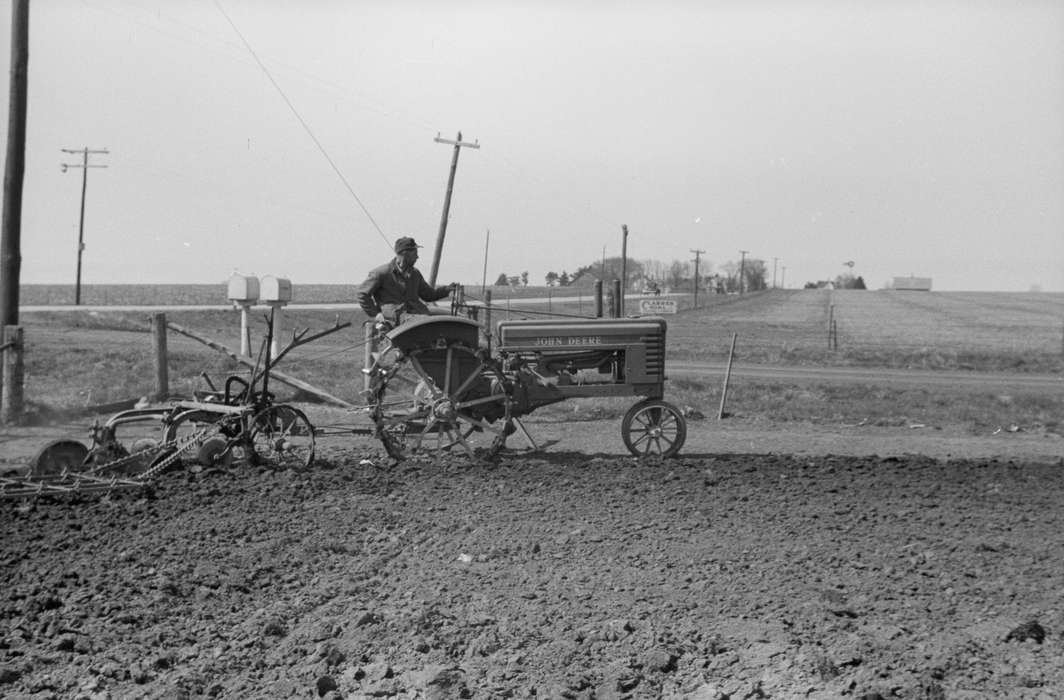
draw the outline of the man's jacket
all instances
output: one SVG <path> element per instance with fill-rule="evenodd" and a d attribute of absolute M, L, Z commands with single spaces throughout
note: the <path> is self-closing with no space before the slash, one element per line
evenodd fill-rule
<path fill-rule="evenodd" d="M 418 269 L 412 268 L 404 272 L 400 270 L 395 260 L 371 270 L 367 278 L 358 288 L 356 298 L 361 308 L 368 316 L 373 317 L 380 313 L 391 322 L 398 323 L 405 314 L 429 314 L 428 308 L 424 302 L 435 301 L 445 298 L 450 294 L 450 286 L 433 287 L 428 284 Z"/>

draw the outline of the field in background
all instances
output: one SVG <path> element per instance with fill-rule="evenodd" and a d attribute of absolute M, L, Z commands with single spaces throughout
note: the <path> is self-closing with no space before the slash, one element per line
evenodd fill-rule
<path fill-rule="evenodd" d="M 710 297 L 705 307 L 680 314 L 670 328 L 670 350 L 676 358 L 719 359 L 725 357 L 733 333 L 738 334 L 738 353 L 747 360 L 771 364 L 834 365 L 872 367 L 1047 372 L 1061 372 L 1064 362 L 1064 294 L 1028 293 L 938 293 L 887 291 L 826 290 L 775 290 L 747 296 Z M 832 319 L 836 330 L 834 341 L 829 333 Z"/>
<path fill-rule="evenodd" d="M 1062 374 L 1064 294 L 920 293 L 881 291 L 776 290 L 757 294 L 700 298 L 700 307 L 669 316 L 668 359 L 725 362 L 733 333 L 738 337 L 735 362 L 750 364 L 883 367 Z M 90 406 L 152 394 L 154 378 L 148 311 L 66 310 L 23 312 L 21 320 L 26 336 L 26 398 L 40 412 Z M 1064 396 L 1000 396 L 991 391 L 836 386 L 747 380 L 729 391 L 729 412 L 784 421 L 854 422 L 863 420 L 882 425 L 954 423 L 979 431 L 1007 425 L 1038 426 L 1055 431 L 1064 410 Z M 314 332 L 350 320 L 353 326 L 299 348 L 283 360 L 280 369 L 353 403 L 360 403 L 363 316 L 359 310 L 288 309 L 283 335 L 306 328 Z M 196 342 L 170 332 L 170 389 L 181 396 L 205 387 L 203 372 L 220 385 L 227 373 L 246 374 L 248 369 Z M 224 307 L 214 310 L 169 310 L 167 319 L 236 349 L 239 345 L 238 313 Z M 703 379 L 671 379 L 666 389 L 669 400 L 714 414 L 720 398 L 720 377 L 716 374 Z M 520 298 L 503 297 L 504 287 L 493 293 L 494 319 L 543 316 L 547 312 L 588 315 L 592 300 L 521 305 Z M 588 416 L 621 415 L 631 402 L 581 400 L 548 409 Z M 258 307 L 250 314 L 256 352 L 264 334 L 265 310 Z M 184 304 L 206 303 L 197 294 L 225 295 L 216 285 L 204 286 L 181 296 Z M 838 330 L 838 349 L 829 349 L 827 328 L 833 316 Z M 335 296 L 342 286 L 322 286 L 322 297 Z M 290 388 L 274 385 L 279 396 L 292 396 Z M 533 297 L 547 290 L 520 290 Z"/>

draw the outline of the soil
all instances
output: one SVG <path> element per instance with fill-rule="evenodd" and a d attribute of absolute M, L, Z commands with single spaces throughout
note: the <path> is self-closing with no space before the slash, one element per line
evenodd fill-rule
<path fill-rule="evenodd" d="M 508 453 L 490 465 L 457 458 L 389 465 L 378 445 L 366 439 L 322 439 L 316 466 L 302 472 L 236 466 L 230 471 L 174 470 L 159 477 L 152 492 L 56 501 L 0 501 L 2 584 L 0 588 L 0 696 L 39 698 L 693 698 L 1055 698 L 1064 694 L 1063 611 L 1059 592 L 1064 588 L 1064 471 L 1060 436 L 1003 433 L 978 438 L 928 430 L 814 429 L 709 422 L 691 430 L 688 450 L 672 460 L 637 460 L 624 454 L 615 421 L 528 421 L 542 451 Z M 5 458 L 31 435 L 7 436 Z"/>

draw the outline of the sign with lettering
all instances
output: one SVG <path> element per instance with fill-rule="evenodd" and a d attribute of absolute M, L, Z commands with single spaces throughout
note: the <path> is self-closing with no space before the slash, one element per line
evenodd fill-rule
<path fill-rule="evenodd" d="M 567 336 L 563 337 L 549 336 L 538 336 L 533 339 L 532 346 L 554 346 L 595 345 L 601 345 L 602 341 L 600 336 Z"/>
<path fill-rule="evenodd" d="M 648 298 L 640 298 L 639 305 L 640 314 L 645 315 L 676 314 L 678 309 L 676 299 Z"/>

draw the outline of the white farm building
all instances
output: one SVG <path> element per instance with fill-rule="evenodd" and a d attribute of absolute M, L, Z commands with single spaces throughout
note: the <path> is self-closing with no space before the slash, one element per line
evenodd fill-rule
<path fill-rule="evenodd" d="M 920 277 L 909 276 L 905 277 L 894 277 L 893 286 L 893 290 L 926 291 L 931 291 L 932 285 L 932 278 L 926 277 Z"/>

